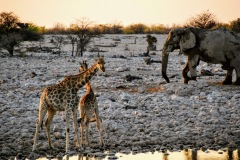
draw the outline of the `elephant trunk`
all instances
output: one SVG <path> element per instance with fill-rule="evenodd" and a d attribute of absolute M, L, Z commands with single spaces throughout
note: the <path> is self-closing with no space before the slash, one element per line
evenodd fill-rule
<path fill-rule="evenodd" d="M 170 83 L 169 78 L 168 78 L 166 73 L 167 69 L 168 59 L 169 52 L 166 52 L 166 47 L 164 46 L 162 53 L 162 74 L 163 78 L 168 82 L 166 83 Z"/>

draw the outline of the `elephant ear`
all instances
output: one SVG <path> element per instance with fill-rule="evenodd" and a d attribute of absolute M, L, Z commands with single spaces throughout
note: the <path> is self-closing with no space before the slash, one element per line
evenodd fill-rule
<path fill-rule="evenodd" d="M 194 47 L 196 43 L 196 38 L 194 34 L 189 30 L 184 30 L 182 36 L 180 40 L 180 47 L 181 53 L 185 53 L 183 52 Z"/>

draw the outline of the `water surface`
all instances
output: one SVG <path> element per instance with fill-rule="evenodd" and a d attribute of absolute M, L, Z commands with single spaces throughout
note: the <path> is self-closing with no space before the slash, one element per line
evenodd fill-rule
<path fill-rule="evenodd" d="M 204 151 L 200 150 L 197 151 L 193 150 L 185 150 L 181 151 L 173 151 L 175 152 L 168 151 L 164 152 L 164 153 L 159 151 L 142 153 L 136 153 L 132 152 L 128 154 L 119 153 L 115 153 L 117 154 L 105 152 L 105 156 L 104 158 L 96 157 L 92 157 L 84 156 L 80 154 L 79 155 L 69 156 L 67 155 L 63 157 L 63 160 L 240 160 L 240 150 L 230 151 L 224 151 L 220 150 L 218 151 L 208 150 Z M 38 160 L 48 160 L 48 158 L 41 158 Z"/>

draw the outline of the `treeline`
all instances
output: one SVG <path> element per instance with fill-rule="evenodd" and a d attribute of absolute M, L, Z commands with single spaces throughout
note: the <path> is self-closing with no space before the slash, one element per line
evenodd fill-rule
<path fill-rule="evenodd" d="M 240 18 L 237 19 L 232 21 L 228 23 L 223 23 L 214 21 L 210 22 L 204 22 L 204 20 L 188 21 L 183 25 L 179 25 L 167 26 L 162 24 L 152 25 L 147 25 L 140 23 L 135 24 L 131 24 L 127 26 L 124 26 L 120 24 L 96 24 L 88 27 L 88 29 L 95 33 L 100 34 L 167 34 L 170 30 L 174 28 L 191 27 L 195 27 L 205 29 L 219 28 L 223 27 L 236 32 L 240 34 Z M 56 23 L 53 28 L 44 28 L 44 30 L 40 29 L 41 32 L 45 34 L 57 34 L 55 33 L 64 34 L 69 34 L 74 33 L 74 29 L 70 26 L 71 27 L 66 27 L 65 25 L 60 23 Z"/>
<path fill-rule="evenodd" d="M 94 22 L 86 18 L 82 18 L 73 23 L 67 27 L 61 23 L 57 23 L 51 28 L 47 28 L 38 26 L 33 23 L 22 23 L 18 17 L 12 12 L 4 12 L 0 13 L 0 49 L 6 49 L 12 57 L 14 51 L 14 47 L 19 45 L 22 41 L 36 41 L 43 42 L 43 34 L 54 34 L 53 41 L 57 45 L 59 56 L 61 52 L 61 48 L 64 43 L 65 34 L 71 42 L 72 46 L 72 57 L 75 51 L 77 56 L 82 56 L 87 46 L 91 41 L 92 38 L 98 36 L 102 34 L 149 34 L 167 34 L 170 30 L 174 28 L 185 27 L 193 27 L 205 29 L 213 29 L 223 27 L 229 29 L 238 33 L 240 33 L 240 18 L 239 18 L 228 23 L 222 23 L 218 21 L 215 15 L 208 11 L 206 11 L 190 18 L 182 25 L 174 25 L 170 27 L 162 24 L 149 26 L 141 23 L 133 24 L 126 26 L 121 25 L 121 23 L 105 24 L 94 24 Z"/>
<path fill-rule="evenodd" d="M 133 24 L 126 26 L 121 25 L 121 24 L 116 23 L 114 24 L 89 24 L 87 28 L 92 32 L 99 34 L 167 34 L 171 29 L 171 28 L 162 24 L 156 25 L 151 25 L 149 26 L 141 23 Z M 44 33 L 48 34 L 61 33 L 63 34 L 74 33 L 74 26 L 77 24 L 72 24 L 68 27 L 67 28 L 64 24 L 58 23 L 56 23 L 53 28 L 49 28 L 44 30 Z M 82 19 L 77 20 L 80 21 L 82 21 Z M 85 25 L 88 24 L 87 22 Z"/>
<path fill-rule="evenodd" d="M 95 24 L 92 22 L 86 19 L 80 19 L 81 26 L 87 26 L 86 29 L 87 29 L 94 33 L 99 34 L 167 34 L 170 30 L 174 28 L 189 27 L 193 27 L 205 29 L 212 29 L 219 28 L 223 27 L 238 33 L 240 33 L 240 17 L 235 20 L 228 22 L 230 23 L 225 23 L 219 22 L 214 14 L 207 10 L 201 13 L 189 18 L 183 25 L 173 25 L 170 27 L 162 24 L 152 25 L 146 25 L 141 23 L 133 24 L 126 26 L 121 25 L 121 23 L 105 24 Z M 61 23 L 56 23 L 53 28 L 46 29 L 45 28 L 44 33 L 48 34 L 57 33 L 74 33 L 74 26 L 78 25 L 79 27 L 79 22 L 76 23 L 72 24 L 68 27 Z"/>

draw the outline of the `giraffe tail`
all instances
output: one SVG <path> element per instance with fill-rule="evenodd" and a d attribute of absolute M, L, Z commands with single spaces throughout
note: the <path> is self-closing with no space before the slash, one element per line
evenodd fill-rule
<path fill-rule="evenodd" d="M 41 127 L 41 131 L 43 128 L 43 121 L 42 119 L 41 126 L 40 124 Z M 45 124 L 47 124 L 48 120 L 47 118 Z"/>

